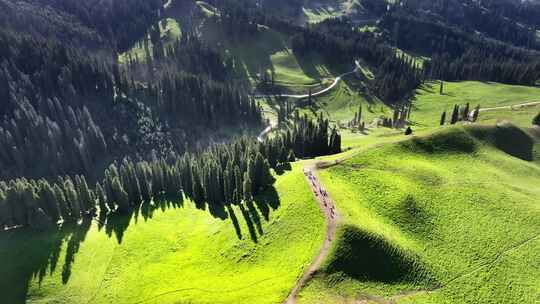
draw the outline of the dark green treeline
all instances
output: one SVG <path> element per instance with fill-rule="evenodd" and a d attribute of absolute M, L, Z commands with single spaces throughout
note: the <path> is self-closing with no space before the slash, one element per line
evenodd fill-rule
<path fill-rule="evenodd" d="M 200 153 L 186 153 L 180 156 L 173 153 L 165 158 L 154 157 L 151 161 L 133 161 L 127 158 L 119 163 L 113 163 L 106 169 L 103 179 L 95 185 L 89 185 L 83 175 L 57 177 L 53 182 L 43 179 L 36 180 L 22 178 L 0 183 L 0 228 L 20 226 L 28 226 L 36 228 L 45 228 L 61 221 L 77 221 L 83 217 L 92 217 L 96 214 L 125 213 L 145 202 L 160 198 L 179 199 L 184 195 L 200 207 L 216 205 L 238 204 L 243 201 L 248 201 L 273 184 L 274 180 L 270 169 L 280 170 L 298 157 L 308 157 L 341 152 L 341 138 L 335 129 L 329 130 L 328 121 L 320 117 L 314 121 L 296 114 L 291 127 L 262 143 L 244 136 L 228 144 L 215 144 Z"/>

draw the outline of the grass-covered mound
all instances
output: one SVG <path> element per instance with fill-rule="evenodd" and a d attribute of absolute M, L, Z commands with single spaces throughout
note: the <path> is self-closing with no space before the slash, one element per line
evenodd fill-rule
<path fill-rule="evenodd" d="M 208 210 L 197 209 L 193 203 L 187 201 L 171 206 L 161 205 L 162 210 L 144 207 L 130 215 L 113 218 L 106 224 L 87 221 L 76 227 L 66 225 L 59 230 L 39 233 L 23 230 L 0 232 L 0 302 L 13 304 L 22 303 L 149 303 L 279 303 L 286 297 L 298 277 L 316 254 L 324 237 L 324 219 L 299 167 L 295 164 L 293 171 L 277 177 L 275 189 L 256 198 L 256 202 L 247 206 L 226 208 L 212 216 Z"/>
<path fill-rule="evenodd" d="M 429 282 L 429 275 L 416 257 L 396 247 L 385 239 L 362 230 L 355 226 L 351 225 L 343 225 L 339 230 L 337 234 L 336 241 L 331 257 L 324 268 L 324 272 L 331 275 L 346 276 L 362 281 L 389 283 L 404 281 L 408 281 Z"/>
<path fill-rule="evenodd" d="M 339 303 L 361 299 L 374 300 L 378 303 L 385 303 L 391 300 L 400 303 L 536 303 L 540 284 L 540 269 L 537 264 L 540 246 L 540 166 L 534 161 L 524 160 L 531 150 L 529 133 L 509 125 L 495 127 L 452 127 L 421 138 L 416 138 L 399 144 L 387 145 L 364 152 L 343 163 L 319 172 L 320 178 L 337 205 L 348 233 L 339 235 L 327 265 L 350 265 L 324 268 L 300 295 L 300 303 Z M 394 264 L 402 265 L 392 276 L 393 280 L 376 278 L 368 275 L 379 269 L 384 273 L 392 273 L 384 268 Z"/>

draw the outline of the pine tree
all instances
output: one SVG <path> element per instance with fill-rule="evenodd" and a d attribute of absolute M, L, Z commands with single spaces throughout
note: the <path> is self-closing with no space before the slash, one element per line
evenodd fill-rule
<path fill-rule="evenodd" d="M 56 183 L 53 187 L 56 199 L 58 203 L 59 208 L 61 217 L 64 221 L 68 221 L 71 220 L 71 212 L 68 203 L 66 199 L 65 194 L 61 187 L 57 184 Z"/>
<path fill-rule="evenodd" d="M 440 126 L 443 126 L 446 122 L 446 111 L 442 111 L 444 112 L 441 115 L 440 122 Z"/>
<path fill-rule="evenodd" d="M 293 149 L 289 150 L 288 159 L 289 162 L 294 162 L 296 161 L 296 157 L 293 150 L 291 150 Z"/>
<path fill-rule="evenodd" d="M 452 125 L 458 122 L 459 118 L 459 106 L 457 105 L 455 105 L 453 111 L 451 119 L 451 122 L 450 122 Z"/>
<path fill-rule="evenodd" d="M 261 186 L 263 190 L 267 187 L 271 185 L 275 182 L 275 180 L 271 173 L 269 163 L 268 165 L 268 161 L 264 160 L 263 160 L 261 176 Z"/>
<path fill-rule="evenodd" d="M 470 105 L 471 104 L 467 103 L 463 111 L 462 121 L 468 121 L 469 119 Z"/>
<path fill-rule="evenodd" d="M 66 196 L 65 195 L 70 211 L 70 217 L 73 219 L 79 219 L 81 216 L 81 206 L 78 194 L 71 179 L 67 178 L 64 183 L 64 189 Z"/>
<path fill-rule="evenodd" d="M 87 212 L 95 208 L 95 202 L 92 191 L 89 189 L 86 180 L 83 175 L 82 177 L 81 175 L 80 182 L 80 187 L 79 191 L 81 204 L 83 208 L 84 211 Z"/>
<path fill-rule="evenodd" d="M 3 191 L 4 190 L 0 189 L 0 230 L 5 227 L 9 227 L 11 224 L 11 213 L 8 207 L 8 205 L 6 201 L 6 196 Z"/>
<path fill-rule="evenodd" d="M 192 192 L 193 198 L 192 196 L 193 201 L 197 204 L 200 204 L 204 202 L 205 197 L 205 193 L 204 188 L 203 188 L 201 179 L 198 172 L 197 172 L 196 168 L 192 168 L 192 185 L 193 187 Z"/>
<path fill-rule="evenodd" d="M 107 202 L 107 198 L 105 193 L 100 183 L 96 183 L 96 199 L 99 207 L 100 213 L 106 213 L 108 210 L 106 202 Z"/>
<path fill-rule="evenodd" d="M 479 116 L 480 110 L 480 105 L 476 105 L 478 106 L 476 107 L 473 113 L 473 117 L 472 121 L 475 122 L 477 121 Z"/>
<path fill-rule="evenodd" d="M 239 204 L 241 200 L 241 196 L 243 192 L 243 181 L 242 174 L 238 165 L 236 165 L 234 171 L 235 179 L 235 183 L 236 187 L 235 191 L 237 195 L 235 200 L 234 203 Z"/>
<path fill-rule="evenodd" d="M 27 225 L 27 215 L 28 211 L 25 205 L 21 203 L 22 199 L 21 197 L 23 186 L 21 181 L 17 180 L 16 182 L 12 180 L 10 183 L 8 190 L 6 194 L 6 203 L 11 211 L 12 225 Z"/>
<path fill-rule="evenodd" d="M 60 219 L 60 215 L 59 204 L 56 198 L 55 192 L 49 183 L 44 180 L 40 180 L 40 194 L 39 194 L 41 201 L 41 207 L 53 223 L 57 223 Z"/>
<path fill-rule="evenodd" d="M 243 191 L 243 200 L 246 202 L 251 202 L 252 200 L 252 185 L 251 180 L 247 172 L 244 174 Z"/>
<path fill-rule="evenodd" d="M 118 177 L 114 177 L 111 184 L 112 188 L 112 200 L 116 203 L 118 208 L 117 210 L 122 213 L 126 213 L 129 211 L 130 207 L 128 195 L 126 191 L 124 189 Z"/>

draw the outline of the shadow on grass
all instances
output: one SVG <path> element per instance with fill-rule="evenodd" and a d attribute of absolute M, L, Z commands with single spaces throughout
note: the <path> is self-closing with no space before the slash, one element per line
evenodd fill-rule
<path fill-rule="evenodd" d="M 432 286 L 437 285 L 430 272 L 417 257 L 405 252 L 385 239 L 379 237 L 366 232 L 353 226 L 348 225 L 340 228 L 337 237 L 337 243 L 331 259 L 328 263 L 324 270 L 329 275 L 336 274 L 344 275 L 360 281 L 371 282 L 391 283 L 402 282 L 414 282 L 415 284 Z"/>
<path fill-rule="evenodd" d="M 184 207 L 184 199 L 180 196 L 164 196 L 151 202 L 144 202 L 133 207 L 129 212 L 121 214 L 117 213 L 102 214 L 94 218 L 87 217 L 77 223 L 66 223 L 45 231 L 37 231 L 30 228 L 22 228 L 0 232 L 0 260 L 3 264 L 0 268 L 0 290 L 2 303 L 19 304 L 27 303 L 29 287 L 32 282 L 41 284 L 45 277 L 60 271 L 62 284 L 67 284 L 72 276 L 72 267 L 82 244 L 85 240 L 94 220 L 98 231 L 103 231 L 110 238 L 114 237 L 118 244 L 122 244 L 125 232 L 131 224 L 135 224 L 141 219 L 146 222 L 151 220 L 157 210 L 165 211 Z M 250 235 L 253 242 L 258 242 L 258 237 L 264 233 L 261 220 L 263 218 L 268 221 L 271 210 L 276 210 L 280 205 L 279 198 L 275 188 L 271 187 L 255 197 L 255 201 L 240 205 L 239 208 L 245 220 Z M 242 229 L 238 219 L 231 205 L 199 203 L 196 207 L 207 212 L 215 218 L 222 220 L 230 219 L 238 238 L 242 240 Z M 61 253 L 65 249 L 65 257 L 61 260 Z"/>

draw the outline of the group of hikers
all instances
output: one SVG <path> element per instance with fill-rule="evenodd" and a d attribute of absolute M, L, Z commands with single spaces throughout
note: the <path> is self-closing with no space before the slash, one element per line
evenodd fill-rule
<path fill-rule="evenodd" d="M 325 189 L 323 189 L 317 181 L 315 176 L 313 175 L 311 170 L 308 170 L 304 172 L 312 184 L 312 186 L 315 196 L 319 197 L 320 194 L 320 196 L 324 205 L 324 207 L 330 210 L 330 217 L 333 219 L 335 216 L 335 209 L 334 205 L 327 201 L 329 199 L 328 194 Z"/>

